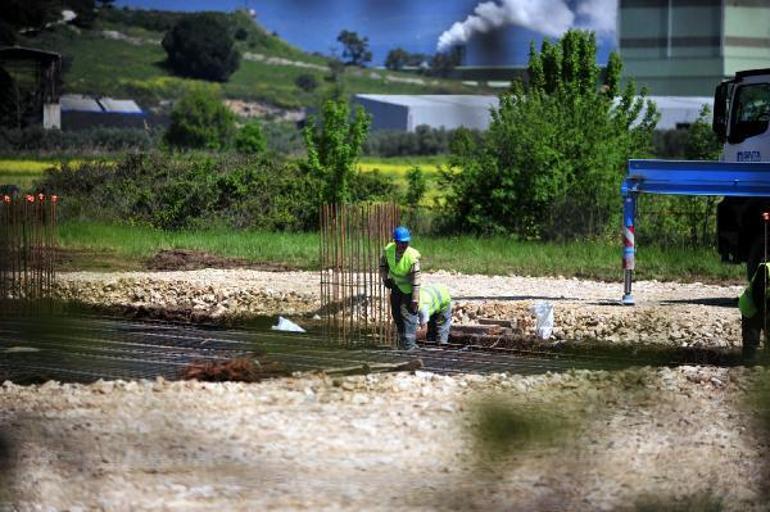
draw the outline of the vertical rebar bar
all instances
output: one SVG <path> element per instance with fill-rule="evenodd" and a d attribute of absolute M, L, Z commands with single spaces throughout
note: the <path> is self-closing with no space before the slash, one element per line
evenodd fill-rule
<path fill-rule="evenodd" d="M 56 234 L 56 204 L 58 197 L 39 194 L 37 196 L 29 195 L 19 198 L 6 195 L 0 197 L 0 301 L 3 311 L 8 312 L 14 305 L 27 304 L 41 301 L 50 297 L 55 278 Z"/>
<path fill-rule="evenodd" d="M 385 245 L 389 240 L 391 231 L 399 222 L 399 210 L 396 204 L 375 204 L 341 205 L 322 205 L 320 216 L 320 243 L 319 254 L 320 262 L 321 310 L 324 315 L 323 325 L 327 335 L 344 344 L 370 343 L 393 345 L 391 318 L 386 292 L 379 278 L 379 259 Z"/>

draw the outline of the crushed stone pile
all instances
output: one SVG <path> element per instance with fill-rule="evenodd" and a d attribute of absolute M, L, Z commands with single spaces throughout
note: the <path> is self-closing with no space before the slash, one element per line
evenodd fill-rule
<path fill-rule="evenodd" d="M 635 283 L 636 307 L 619 306 L 621 283 L 607 283 L 573 279 L 467 275 L 445 272 L 425 274 L 425 282 L 441 282 L 448 286 L 454 298 L 454 322 L 459 325 L 474 325 L 485 319 L 506 320 L 515 326 L 521 336 L 533 336 L 532 305 L 544 299 L 554 305 L 555 325 L 551 341 L 575 343 L 595 341 L 611 344 L 637 344 L 687 347 L 732 348 L 740 345 L 740 320 L 736 299 L 741 291 L 740 286 L 646 282 Z M 206 269 L 183 272 L 88 273 L 84 272 L 62 274 L 56 288 L 58 298 L 119 309 L 125 312 L 178 320 L 219 322 L 261 315 L 312 316 L 319 311 L 319 275 L 314 272 L 274 272 L 240 269 Z"/>

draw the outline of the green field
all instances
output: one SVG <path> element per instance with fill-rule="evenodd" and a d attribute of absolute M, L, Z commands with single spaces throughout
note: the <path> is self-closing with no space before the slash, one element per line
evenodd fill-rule
<path fill-rule="evenodd" d="M 393 179 L 403 190 L 407 185 L 406 175 L 409 170 L 416 166 L 420 168 L 427 178 L 427 191 L 420 205 L 426 207 L 432 207 L 444 197 L 445 193 L 439 186 L 438 179 L 439 175 L 438 166 L 446 166 L 446 156 L 425 156 L 421 157 L 396 157 L 392 158 L 370 157 L 362 157 L 356 168 L 363 172 L 379 171 L 380 173 Z"/>
<path fill-rule="evenodd" d="M 58 168 L 61 164 L 61 160 L 55 159 L 14 159 L 0 159 L 0 184 L 12 184 L 16 185 L 23 191 L 29 191 L 33 186 L 35 181 L 42 177 L 45 170 L 52 168 Z M 68 164 L 76 166 L 83 160 L 68 160 Z"/>
<path fill-rule="evenodd" d="M 0 184 L 12 184 L 16 185 L 23 191 L 28 191 L 36 180 L 42 176 L 44 170 L 56 165 L 56 162 L 50 161 L 23 159 L 0 159 Z"/>
<path fill-rule="evenodd" d="M 394 178 L 398 180 L 405 179 L 407 172 L 415 166 L 419 167 L 428 177 L 435 177 L 438 173 L 438 166 L 443 166 L 447 164 L 445 156 L 417 156 L 415 157 L 395 157 L 391 158 L 375 157 L 362 157 L 357 166 L 360 171 L 368 172 L 377 169 L 383 174 Z"/>
<path fill-rule="evenodd" d="M 90 222 L 68 222 L 59 226 L 60 241 L 63 248 L 73 253 L 65 269 L 96 269 L 113 270 L 142 268 L 145 260 L 163 249 L 186 249 L 207 252 L 224 257 L 245 259 L 251 262 L 287 266 L 300 269 L 318 269 L 319 237 L 314 233 L 282 233 L 219 231 L 166 232 L 148 228 Z M 422 251 L 424 270 L 443 270 L 493 275 L 521 275 L 579 277 L 621 283 L 621 246 L 605 242 L 577 242 L 562 244 L 518 241 L 503 237 L 489 238 L 461 237 L 415 237 L 413 245 Z M 707 249 L 665 249 L 651 246 L 638 248 L 636 279 L 741 283 L 743 279 L 743 266 L 722 264 L 716 251 Z"/>

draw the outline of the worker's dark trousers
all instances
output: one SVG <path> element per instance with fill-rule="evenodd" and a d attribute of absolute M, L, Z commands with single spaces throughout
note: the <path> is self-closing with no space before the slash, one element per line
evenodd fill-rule
<path fill-rule="evenodd" d="M 396 288 L 391 290 L 390 300 L 391 304 L 391 312 L 397 328 L 399 348 L 406 350 L 416 347 L 416 334 L 419 321 L 418 315 L 410 311 L 411 294 L 405 294 Z"/>
<path fill-rule="evenodd" d="M 741 318 L 743 349 L 744 356 L 753 357 L 760 342 L 763 325 L 762 319 L 763 317 L 762 313 L 757 313 L 754 317 L 750 318 L 743 316 Z"/>
<path fill-rule="evenodd" d="M 446 310 L 438 312 L 429 318 L 427 326 L 427 335 L 426 337 L 428 341 L 437 341 L 441 344 L 447 344 L 452 321 L 452 304 L 451 300 Z"/>

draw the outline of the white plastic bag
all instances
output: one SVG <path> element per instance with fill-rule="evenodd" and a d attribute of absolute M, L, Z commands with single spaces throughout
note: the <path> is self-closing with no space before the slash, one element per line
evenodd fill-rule
<path fill-rule="evenodd" d="M 547 302 L 541 301 L 533 304 L 532 311 L 536 318 L 535 333 L 543 340 L 549 339 L 553 331 L 554 323 L 553 305 Z"/>
<path fill-rule="evenodd" d="M 277 325 L 271 327 L 272 330 L 276 330 L 286 332 L 297 332 L 302 333 L 306 332 L 303 328 L 291 321 L 281 316 L 279 316 Z"/>

